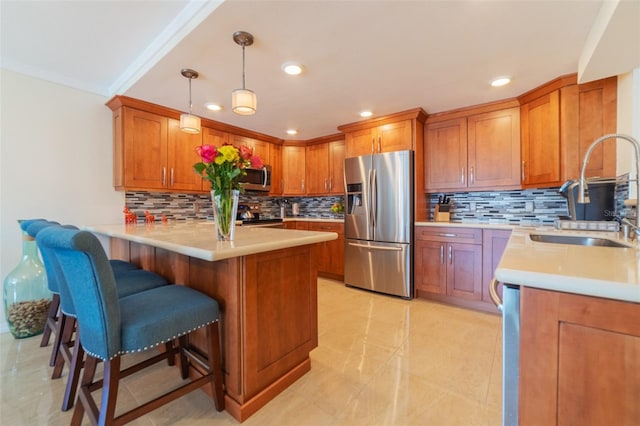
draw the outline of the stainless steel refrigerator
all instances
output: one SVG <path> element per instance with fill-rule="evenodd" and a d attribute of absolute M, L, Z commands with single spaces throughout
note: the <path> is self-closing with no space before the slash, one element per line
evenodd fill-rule
<path fill-rule="evenodd" d="M 344 171 L 346 194 L 345 225 L 345 265 L 344 280 L 347 285 L 402 297 L 408 299 L 413 298 L 413 263 L 412 259 L 413 223 L 413 151 L 400 151 L 388 153 L 369 155 L 345 159 Z"/>

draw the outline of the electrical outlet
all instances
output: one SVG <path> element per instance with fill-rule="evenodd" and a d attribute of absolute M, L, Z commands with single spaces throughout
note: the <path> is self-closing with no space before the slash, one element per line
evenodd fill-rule
<path fill-rule="evenodd" d="M 195 202 L 193 207 L 194 209 L 194 214 L 199 214 L 200 210 L 200 203 L 196 202 Z"/>
<path fill-rule="evenodd" d="M 534 205 L 533 201 L 525 201 L 525 211 L 529 213 L 533 212 L 534 210 Z"/>
<path fill-rule="evenodd" d="M 469 206 L 469 210 L 472 212 L 475 212 L 477 208 L 476 203 L 477 202 L 470 202 Z"/>

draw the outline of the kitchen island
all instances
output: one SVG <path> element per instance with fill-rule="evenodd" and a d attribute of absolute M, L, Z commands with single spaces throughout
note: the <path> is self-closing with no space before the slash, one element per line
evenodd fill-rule
<path fill-rule="evenodd" d="M 111 258 L 131 261 L 145 269 L 159 273 L 172 282 L 189 286 L 217 299 L 221 305 L 223 359 L 226 410 L 241 423 L 307 372 L 311 367 L 309 353 L 318 344 L 317 311 L 317 272 L 312 245 L 336 239 L 336 233 L 260 228 L 238 228 L 233 242 L 220 242 L 215 240 L 215 225 L 211 222 L 166 223 L 86 226 L 89 231 L 109 237 Z M 191 341 L 203 349 L 205 334 L 195 332 Z"/>
<path fill-rule="evenodd" d="M 582 425 L 623 424 L 640 424 L 640 406 L 637 399 L 640 394 L 640 251 L 637 242 L 624 239 L 617 233 L 609 233 L 521 229 L 515 228 L 494 276 L 501 282 L 519 286 L 519 303 L 507 303 L 506 297 L 504 328 L 508 330 L 514 318 L 520 318 L 515 328 L 520 330 L 514 345 L 519 349 L 519 362 L 511 363 L 513 352 L 509 349 L 504 352 L 505 372 L 502 383 L 518 383 L 518 389 L 503 388 L 503 396 L 519 391 L 517 424 L 578 424 Z M 532 241 L 531 234 L 558 236 L 581 236 L 603 238 L 623 247 L 598 247 Z M 506 349 L 512 347 L 508 331 L 503 344 Z M 516 423 L 509 415 L 506 424 Z"/>

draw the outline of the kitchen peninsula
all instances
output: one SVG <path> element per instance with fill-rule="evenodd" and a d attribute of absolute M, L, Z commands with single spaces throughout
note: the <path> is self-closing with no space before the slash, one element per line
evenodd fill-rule
<path fill-rule="evenodd" d="M 313 244 L 337 239 L 337 233 L 250 227 L 236 229 L 235 240 L 231 242 L 216 242 L 214 222 L 187 222 L 120 225 L 99 225 L 85 227 L 90 231 L 110 237 L 110 257 L 134 262 L 145 269 L 155 271 L 175 283 L 189 286 L 215 298 L 220 302 L 222 318 L 223 367 L 225 374 L 225 409 L 239 422 L 245 420 L 309 370 L 311 366 L 309 352 L 318 345 L 317 313 L 317 271 Z M 201 348 L 205 333 L 193 336 L 192 341 Z"/>

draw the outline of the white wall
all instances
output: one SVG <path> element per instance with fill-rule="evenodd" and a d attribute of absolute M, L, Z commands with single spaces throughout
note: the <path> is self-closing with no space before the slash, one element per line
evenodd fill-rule
<path fill-rule="evenodd" d="M 85 224 L 117 223 L 123 220 L 121 211 L 124 205 L 124 193 L 116 192 L 112 186 L 112 137 L 111 112 L 105 105 L 107 98 L 1 69 L 0 70 L 0 277 L 4 278 L 19 262 L 21 255 L 21 234 L 17 220 L 38 217 L 81 226 Z M 0 331 L 7 331 L 3 303 L 0 307 Z"/>

